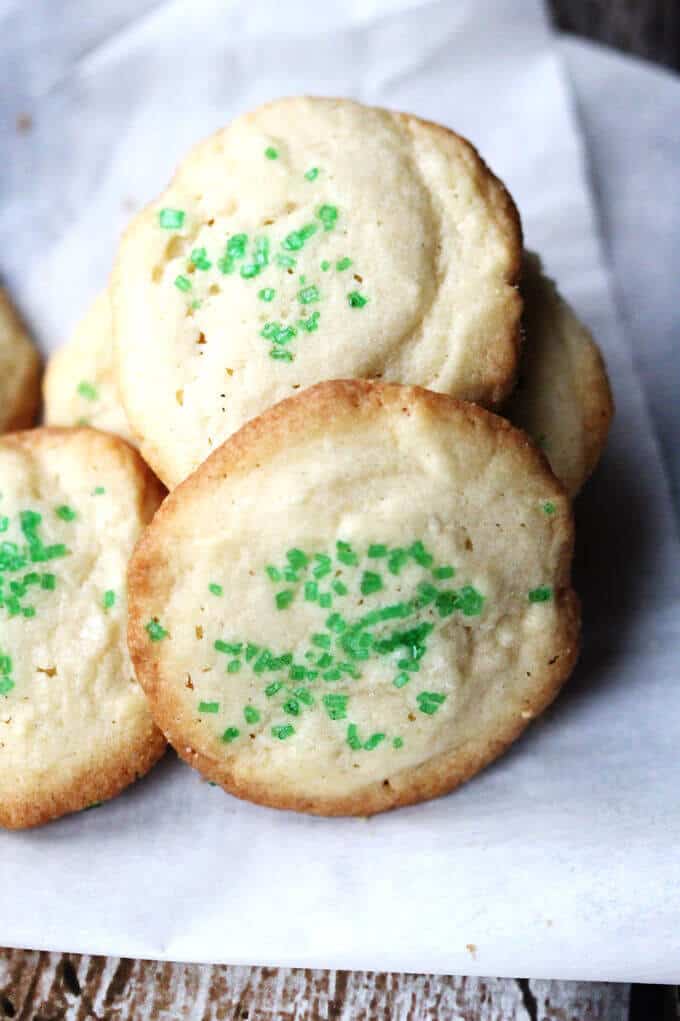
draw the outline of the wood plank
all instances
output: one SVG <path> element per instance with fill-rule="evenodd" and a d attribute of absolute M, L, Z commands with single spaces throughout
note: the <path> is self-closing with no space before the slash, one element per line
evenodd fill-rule
<path fill-rule="evenodd" d="M 23 951 L 0 950 L 0 1017 L 39 1021 L 110 1021 L 181 1021 L 186 1018 L 195 1021 L 339 1021 L 388 1018 L 397 1021 L 627 1021 L 629 987 L 605 984 L 547 982 L 382 973 L 187 965 Z"/>

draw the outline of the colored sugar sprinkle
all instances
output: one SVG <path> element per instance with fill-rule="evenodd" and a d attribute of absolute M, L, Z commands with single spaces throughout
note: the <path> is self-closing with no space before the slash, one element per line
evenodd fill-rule
<path fill-rule="evenodd" d="M 317 216 L 322 222 L 325 231 L 330 231 L 335 227 L 338 217 L 338 212 L 337 208 L 331 205 L 323 204 L 317 212 Z"/>
<path fill-rule="evenodd" d="M 310 608 L 304 612 L 315 614 L 315 608 L 331 607 L 333 596 L 344 597 L 358 590 L 366 600 L 385 589 L 392 576 L 401 578 L 394 584 L 412 587 L 410 597 L 384 605 L 369 605 L 355 617 L 356 603 L 344 602 L 349 612 L 333 611 L 323 618 L 325 629 L 311 633 L 307 639 L 308 647 L 290 651 L 278 651 L 249 643 L 217 639 L 214 644 L 217 651 L 241 658 L 227 660 L 226 673 L 250 668 L 255 678 L 262 676 L 261 692 L 289 717 L 299 717 L 320 707 L 332 722 L 346 720 L 350 695 L 324 686 L 350 683 L 362 677 L 362 663 L 385 656 L 387 669 L 393 671 L 391 684 L 397 690 L 410 685 L 417 707 L 426 716 L 433 716 L 447 699 L 446 693 L 417 690 L 423 658 L 427 655 L 429 637 L 441 621 L 456 612 L 466 617 L 482 614 L 486 599 L 472 584 L 450 589 L 432 582 L 445 582 L 456 574 L 453 565 L 435 565 L 434 556 L 419 539 L 404 547 L 392 547 L 386 543 L 372 543 L 363 549 L 345 540 L 336 540 L 334 556 L 293 546 L 286 551 L 282 562 L 266 564 L 263 570 L 274 586 L 286 581 L 289 587 L 271 593 L 275 606 L 284 610 L 299 596 Z M 348 723 L 346 742 L 353 751 L 371 751 L 387 740 L 393 749 L 403 747 L 403 738 L 381 731 L 361 735 L 356 724 Z M 372 560 L 384 560 L 387 574 L 368 569 Z M 419 619 L 419 615 L 428 608 L 433 619 Z M 420 581 L 412 576 L 414 567 L 422 572 Z"/>
<path fill-rule="evenodd" d="M 13 689 L 15 685 L 11 676 L 12 672 L 12 661 L 11 657 L 0 649 L 0 695 L 6 695 Z"/>
<path fill-rule="evenodd" d="M 55 511 L 56 515 L 63 521 L 68 522 L 72 522 L 77 516 L 76 512 L 72 508 L 67 505 L 58 506 Z"/>
<path fill-rule="evenodd" d="M 208 588 L 211 593 L 216 596 L 222 596 L 224 591 L 222 586 L 214 582 L 209 584 Z"/>
<path fill-rule="evenodd" d="M 556 511 L 555 505 L 549 501 L 543 504 L 543 508 L 544 512 L 549 515 L 553 515 Z"/>
<path fill-rule="evenodd" d="M 163 639 L 167 636 L 168 632 L 158 621 L 159 620 L 152 619 L 145 625 L 145 629 L 147 632 L 151 641 L 157 642 Z"/>
<path fill-rule="evenodd" d="M 294 269 L 296 266 L 296 260 L 291 256 L 285 255 L 280 253 L 275 256 L 275 260 L 276 264 L 282 268 L 287 269 L 289 268 Z"/>
<path fill-rule="evenodd" d="M 348 292 L 347 298 L 349 306 L 353 308 L 363 308 L 367 303 L 368 299 L 357 291 Z"/>
<path fill-rule="evenodd" d="M 441 566 L 433 569 L 432 573 L 434 578 L 438 580 L 444 580 L 453 577 L 455 574 L 455 569 L 450 566 Z"/>
<path fill-rule="evenodd" d="M 552 589 L 549 587 L 544 586 L 533 589 L 528 594 L 529 603 L 540 603 L 550 601 L 552 597 Z"/>
<path fill-rule="evenodd" d="M 97 400 L 99 395 L 96 387 L 92 383 L 85 381 L 81 381 L 77 386 L 77 393 L 86 400 L 92 401 Z"/>
<path fill-rule="evenodd" d="M 279 322 L 267 322 L 259 334 L 264 338 L 270 340 L 277 345 L 285 345 L 291 341 L 297 334 L 297 330 L 292 326 L 285 326 Z"/>
<path fill-rule="evenodd" d="M 320 264 L 320 267 L 323 272 L 329 271 L 331 263 L 327 260 L 323 260 Z"/>
<path fill-rule="evenodd" d="M 319 167 L 313 167 L 305 172 L 304 176 L 308 181 L 312 182 L 318 178 L 319 172 Z"/>
<path fill-rule="evenodd" d="M 199 701 L 198 711 L 201 713 L 210 714 L 215 714 L 219 712 L 220 704 L 219 702 L 207 701 Z"/>
<path fill-rule="evenodd" d="M 302 304 L 310 304 L 320 300 L 320 295 L 318 289 L 314 284 L 301 289 L 298 293 L 297 297 L 299 302 Z"/>
<path fill-rule="evenodd" d="M 345 719 L 347 714 L 346 712 L 348 696 L 333 693 L 324 695 L 322 701 L 328 715 L 331 720 L 338 720 Z"/>
<path fill-rule="evenodd" d="M 103 596 L 102 604 L 105 610 L 111 609 L 115 604 L 116 598 L 114 590 L 106 590 Z"/>
<path fill-rule="evenodd" d="M 275 348 L 270 350 L 269 357 L 275 360 L 288 362 L 292 362 L 294 360 L 294 356 L 290 352 L 283 349 Z"/>
<path fill-rule="evenodd" d="M 185 218 L 185 211 L 169 208 L 160 209 L 159 216 L 159 224 L 161 228 L 174 230 L 181 229 L 184 224 Z"/>
<path fill-rule="evenodd" d="M 98 486 L 94 488 L 92 496 L 93 495 L 102 495 L 106 493 L 106 488 L 102 486 Z"/>
<path fill-rule="evenodd" d="M 212 262 L 207 257 L 207 252 L 205 247 L 201 247 L 192 250 L 190 257 L 191 263 L 198 269 L 202 271 L 208 271 L 212 266 Z"/>
<path fill-rule="evenodd" d="M 228 727 L 224 732 L 222 736 L 222 741 L 225 743 L 230 743 L 236 739 L 240 736 L 240 731 L 235 727 Z"/>
<path fill-rule="evenodd" d="M 255 707 L 248 705 L 243 709 L 245 721 L 249 724 L 254 724 L 260 721 L 260 713 Z"/>
<path fill-rule="evenodd" d="M 295 733 L 294 727 L 289 724 L 284 725 L 280 725 L 272 727 L 271 732 L 272 736 L 280 740 L 284 740 L 291 736 Z"/>
<path fill-rule="evenodd" d="M 416 701 L 421 712 L 430 715 L 434 715 L 446 699 L 446 695 L 436 692 L 429 692 L 425 691 L 420 693 L 416 696 Z"/>
<path fill-rule="evenodd" d="M 182 292 L 187 292 L 191 290 L 192 284 L 188 277 L 184 275 L 180 274 L 175 279 L 174 284 L 176 288 Z"/>
<path fill-rule="evenodd" d="M 383 584 L 381 576 L 374 572 L 367 571 L 363 573 L 360 586 L 362 595 L 368 595 L 382 590 Z"/>
<path fill-rule="evenodd" d="M 298 251 L 303 248 L 306 241 L 318 232 L 318 226 L 313 223 L 303 225 L 300 229 L 291 232 L 285 237 L 281 243 L 282 247 L 288 251 Z M 296 260 L 292 260 L 293 268 Z M 283 263 L 279 262 L 280 266 Z"/>
<path fill-rule="evenodd" d="M 317 309 L 306 319 L 302 319 L 298 320 L 298 326 L 300 329 L 310 333 L 316 331 L 318 328 L 320 313 Z"/>
<path fill-rule="evenodd" d="M 352 260 L 348 257 L 344 257 L 336 262 L 336 269 L 339 271 L 343 271 L 348 268 L 352 265 Z"/>
<path fill-rule="evenodd" d="M 274 298 L 276 294 L 276 290 L 272 288 L 262 288 L 258 293 L 259 299 L 267 303 L 271 302 Z"/>
<path fill-rule="evenodd" d="M 0 516 L 0 533 L 7 531 L 9 526 L 9 518 L 6 516 Z"/>
<path fill-rule="evenodd" d="M 264 151 L 265 157 L 269 160 L 276 160 L 279 154 L 277 150 L 272 146 L 268 146 Z"/>

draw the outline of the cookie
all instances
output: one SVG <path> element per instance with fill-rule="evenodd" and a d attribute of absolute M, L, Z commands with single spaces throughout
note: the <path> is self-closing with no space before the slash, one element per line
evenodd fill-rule
<path fill-rule="evenodd" d="M 158 724 L 183 758 L 232 794 L 267 805 L 315 813 L 364 815 L 437 796 L 454 788 L 500 754 L 552 700 L 575 663 L 579 629 L 579 604 L 569 584 L 573 533 L 570 502 L 539 451 L 524 434 L 482 408 L 418 388 L 360 381 L 322 383 L 277 405 L 243 427 L 167 498 L 137 547 L 129 569 L 129 643 L 133 662 Z"/>
<path fill-rule="evenodd" d="M 43 385 L 45 420 L 48 425 L 69 426 L 89 426 L 118 435 L 134 445 L 135 441 L 119 397 L 114 368 L 113 334 L 110 299 L 107 291 L 103 291 L 94 301 L 68 342 L 49 359 Z"/>
<path fill-rule="evenodd" d="M 6 292 L 0 286 L 0 433 L 29 426 L 34 422 L 40 401 L 40 376 L 41 366 L 39 354 L 30 339 L 25 327 L 11 303 Z"/>
<path fill-rule="evenodd" d="M 572 496 L 576 495 L 595 467 L 604 449 L 614 409 L 612 396 L 602 355 L 592 336 L 557 290 L 555 284 L 542 273 L 540 259 L 534 253 L 527 253 L 523 269 L 524 321 L 526 335 L 518 384 L 504 411 L 513 423 L 527 431 L 543 450 L 557 476 Z"/>
<path fill-rule="evenodd" d="M 17 828 L 32 826 L 111 798 L 150 768 L 164 752 L 165 742 L 152 721 L 144 695 L 135 678 L 126 645 L 126 568 L 131 551 L 162 497 L 161 487 L 134 450 L 118 438 L 88 429 L 46 428 L 0 437 L 0 734 L 0 827 Z"/>
<path fill-rule="evenodd" d="M 521 229 L 513 200 L 466 140 L 436 124 L 343 100 L 296 98 L 275 101 L 233 122 L 189 153 L 165 193 L 133 222 L 121 244 L 112 289 L 120 392 L 131 426 L 140 437 L 144 457 L 168 486 L 177 484 L 246 421 L 297 390 L 329 378 L 375 378 L 416 384 L 484 404 L 500 403 L 512 387 L 516 370 L 521 302 L 516 286 L 521 262 Z"/>

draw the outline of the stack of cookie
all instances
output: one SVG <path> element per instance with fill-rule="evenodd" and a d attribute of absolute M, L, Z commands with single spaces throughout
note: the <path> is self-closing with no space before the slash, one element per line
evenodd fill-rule
<path fill-rule="evenodd" d="M 0 446 L 0 765 L 0 825 L 32 825 L 112 796 L 155 763 L 168 739 L 180 756 L 230 793 L 268 805 L 324 814 L 367 814 L 446 793 L 500 754 L 553 699 L 575 664 L 580 624 L 578 601 L 569 583 L 574 533 L 571 502 L 602 453 L 613 408 L 602 357 L 590 336 L 523 246 L 519 216 L 509 194 L 464 138 L 417 118 L 337 100 L 291 99 L 271 103 L 229 125 L 188 154 L 165 193 L 134 220 L 122 241 L 109 288 L 95 302 L 70 343 L 50 360 L 44 384 L 46 428 L 5 435 Z M 8 358 L 5 428 L 16 428 L 35 398 L 36 366 L 12 331 L 0 339 L 0 360 Z"/>

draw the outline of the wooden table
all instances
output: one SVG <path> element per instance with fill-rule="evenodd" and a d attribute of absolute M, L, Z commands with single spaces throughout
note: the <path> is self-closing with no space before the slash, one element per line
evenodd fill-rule
<path fill-rule="evenodd" d="M 303 1021 L 376 1021 L 385 1017 L 397 1021 L 680 1021 L 680 1002 L 676 988 L 461 977 L 171 964 L 35 952 L 0 950 L 0 1018 L 15 1018 L 19 1021 L 170 1021 L 218 1021 Z M 558 26 L 680 69 L 680 0 L 549 0 Z"/>

